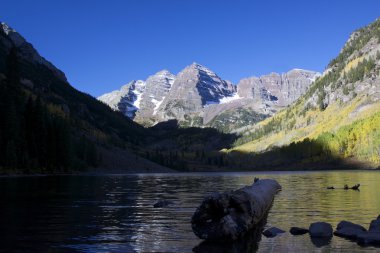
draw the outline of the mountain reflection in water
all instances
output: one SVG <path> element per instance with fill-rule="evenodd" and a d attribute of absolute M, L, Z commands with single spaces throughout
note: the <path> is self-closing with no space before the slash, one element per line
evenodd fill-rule
<path fill-rule="evenodd" d="M 371 220 L 380 214 L 380 200 L 378 196 L 380 189 L 380 171 L 333 171 L 331 172 L 272 172 L 226 173 L 171 174 L 72 176 L 21 177 L 0 177 L 0 252 L 197 252 L 311 252 L 323 249 L 323 252 L 359 252 L 376 251 L 373 247 L 363 248 L 345 239 L 334 237 L 329 241 L 312 241 L 308 235 L 293 236 L 288 233 L 291 226 L 308 227 L 311 222 L 324 221 L 331 223 L 335 227 L 340 220 L 348 220 L 368 227 Z M 261 232 L 253 231 L 238 243 L 216 243 L 202 242 L 192 233 L 190 221 L 193 213 L 204 197 L 216 191 L 224 191 L 236 189 L 253 182 L 254 177 L 276 179 L 284 188 L 276 197 L 272 208 L 268 216 L 265 228 L 273 226 L 278 227 L 288 232 L 273 238 L 261 237 Z M 361 183 L 361 191 L 327 190 L 327 185 L 343 188 L 344 184 L 352 185 Z M 164 208 L 153 208 L 153 204 L 160 199 L 168 200 L 174 203 Z"/>

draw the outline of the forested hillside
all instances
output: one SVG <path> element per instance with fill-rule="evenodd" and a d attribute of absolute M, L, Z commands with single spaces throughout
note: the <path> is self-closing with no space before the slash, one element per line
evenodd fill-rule
<path fill-rule="evenodd" d="M 292 163 L 312 163 L 350 160 L 360 162 L 370 167 L 376 167 L 380 165 L 380 138 L 379 120 L 380 104 L 380 19 L 375 22 L 354 32 L 338 56 L 330 62 L 327 68 L 321 77 L 317 79 L 305 95 L 300 98 L 295 104 L 258 124 L 247 131 L 235 142 L 235 148 L 229 151 L 230 156 L 251 153 L 254 158 L 248 159 L 247 164 L 258 166 L 262 162 L 264 166 L 281 165 Z M 273 157 L 272 161 L 265 159 L 269 157 Z"/>
<path fill-rule="evenodd" d="M 0 115 L 1 119 L 0 128 L 0 171 L 5 172 L 40 172 L 44 173 L 77 171 L 92 167 L 109 167 L 110 163 L 127 168 L 131 166 L 149 167 L 153 170 L 156 166 L 152 163 L 145 164 L 145 159 L 134 159 L 130 161 L 115 163 L 116 156 L 114 150 L 119 150 L 120 156 L 127 157 L 132 154 L 131 150 L 144 141 L 144 137 L 149 136 L 149 131 L 114 111 L 91 96 L 78 91 L 71 86 L 67 81 L 64 74 L 38 54 L 31 44 L 2 22 L 0 32 Z"/>

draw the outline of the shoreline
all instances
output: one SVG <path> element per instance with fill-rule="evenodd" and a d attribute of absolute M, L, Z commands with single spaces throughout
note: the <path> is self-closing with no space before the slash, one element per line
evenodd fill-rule
<path fill-rule="evenodd" d="M 333 169 L 292 169 L 277 169 L 269 170 L 271 169 L 255 170 L 226 170 L 204 171 L 183 171 L 161 172 L 123 172 L 119 171 L 119 172 L 102 171 L 86 172 L 59 173 L 44 173 L 26 174 L 18 173 L 0 174 L 0 178 L 23 177 L 39 177 L 62 176 L 112 176 L 135 175 L 171 175 L 202 174 L 208 174 L 229 173 L 233 174 L 258 173 L 266 173 L 264 172 L 273 173 L 286 173 L 309 172 L 330 172 L 349 171 L 353 172 L 368 171 L 374 171 L 372 172 L 380 171 L 380 169 L 376 168 L 373 169 L 369 168 L 365 168 L 361 169 L 359 168 L 355 169 L 351 168 L 345 168 L 339 169 L 335 168 Z"/>

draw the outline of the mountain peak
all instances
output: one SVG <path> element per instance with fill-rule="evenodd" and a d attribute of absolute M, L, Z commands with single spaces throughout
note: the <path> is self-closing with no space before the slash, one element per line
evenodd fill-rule
<path fill-rule="evenodd" d="M 0 27 L 3 32 L 7 35 L 11 32 L 16 32 L 16 31 L 5 23 L 6 22 L 1 22 L 1 23 Z"/>
<path fill-rule="evenodd" d="M 211 70 L 208 68 L 198 63 L 194 62 L 190 65 L 188 66 L 183 70 L 195 70 L 199 72 L 202 72 L 207 75 L 213 77 L 217 77 L 216 73 Z"/>
<path fill-rule="evenodd" d="M 171 73 L 171 72 L 166 69 L 164 69 L 154 74 L 153 76 L 155 76 L 167 78 L 174 78 L 175 76 L 175 75 Z"/>
<path fill-rule="evenodd" d="M 199 70 L 202 69 L 208 69 L 208 68 L 196 62 L 194 62 L 190 65 L 189 66 L 190 68 L 199 69 Z"/>

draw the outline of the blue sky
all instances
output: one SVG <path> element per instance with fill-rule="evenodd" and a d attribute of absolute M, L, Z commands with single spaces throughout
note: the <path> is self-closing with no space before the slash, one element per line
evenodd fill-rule
<path fill-rule="evenodd" d="M 380 16 L 380 1 L 376 0 L 349 1 L 345 0 L 329 0 L 307 1 L 303 0 L 279 1 L 233 0 L 229 1 L 215 0 L 91 0 L 1 0 L 0 20 L 6 22 L 22 34 L 46 58 L 66 73 L 71 85 L 94 96 L 116 89 L 133 79 L 144 79 L 162 69 L 167 69 L 175 74 L 194 61 L 210 68 L 223 78 L 237 83 L 241 78 L 273 72 L 284 72 L 294 68 L 301 68 L 322 71 L 331 59 L 336 56 L 352 31 L 373 21 Z"/>

